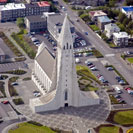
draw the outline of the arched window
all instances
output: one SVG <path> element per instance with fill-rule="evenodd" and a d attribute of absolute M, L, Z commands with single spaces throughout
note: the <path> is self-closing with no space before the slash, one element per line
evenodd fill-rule
<path fill-rule="evenodd" d="M 68 94 L 66 89 L 65 94 L 65 95 L 64 99 L 67 100 L 68 98 Z"/>

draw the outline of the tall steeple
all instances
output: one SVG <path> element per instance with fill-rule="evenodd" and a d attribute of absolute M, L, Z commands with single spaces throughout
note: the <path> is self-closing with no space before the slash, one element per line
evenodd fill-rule
<path fill-rule="evenodd" d="M 73 42 L 73 41 L 70 29 L 70 24 L 68 19 L 68 15 L 66 13 L 66 16 L 65 16 L 63 24 L 60 35 L 59 36 L 59 46 L 64 49 L 67 49 L 71 47 L 72 49 L 73 45 L 72 46 Z"/>

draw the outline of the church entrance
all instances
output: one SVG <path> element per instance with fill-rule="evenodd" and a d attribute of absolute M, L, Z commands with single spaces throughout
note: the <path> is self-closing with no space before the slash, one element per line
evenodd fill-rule
<path fill-rule="evenodd" d="M 68 103 L 66 103 L 65 102 L 64 107 L 68 107 Z"/>

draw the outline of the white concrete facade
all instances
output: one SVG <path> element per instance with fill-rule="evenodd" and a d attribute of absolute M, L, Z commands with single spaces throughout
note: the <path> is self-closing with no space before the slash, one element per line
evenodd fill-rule
<path fill-rule="evenodd" d="M 30 101 L 30 106 L 33 112 L 42 112 L 46 111 L 55 110 L 59 109 L 61 107 L 73 106 L 74 107 L 79 107 L 91 105 L 95 105 L 100 103 L 100 99 L 99 98 L 95 92 L 87 92 L 87 93 L 80 91 L 79 86 L 77 80 L 78 80 L 77 77 L 76 70 L 75 59 L 73 56 L 73 41 L 72 36 L 70 30 L 69 22 L 66 15 L 64 21 L 60 35 L 58 42 L 57 55 L 57 59 L 56 57 L 57 63 L 57 72 L 56 76 L 57 78 L 56 83 L 56 87 L 55 89 L 50 91 L 46 94 L 40 98 L 32 99 Z M 37 76 L 40 78 L 41 82 L 45 82 L 46 85 L 48 90 L 50 89 L 51 85 L 47 84 L 47 82 L 42 79 L 47 77 L 46 76 L 44 72 L 42 75 L 42 71 L 38 64 L 35 61 L 35 73 L 37 73 Z M 45 75 L 44 77 L 42 76 Z"/>

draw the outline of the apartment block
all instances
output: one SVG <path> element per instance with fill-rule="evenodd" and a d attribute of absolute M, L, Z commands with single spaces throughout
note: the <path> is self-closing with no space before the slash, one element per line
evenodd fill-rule
<path fill-rule="evenodd" d="M 17 18 L 22 17 L 30 16 L 35 15 L 42 15 L 44 11 L 45 12 L 49 12 L 50 10 L 50 4 L 46 1 L 41 1 L 43 2 L 39 2 L 27 4 L 20 3 L 18 4 L 13 3 L 9 3 L 5 5 L 1 5 L 0 8 L 0 18 L 1 22 L 11 21 L 15 21 Z"/>
<path fill-rule="evenodd" d="M 121 32 L 117 33 L 113 33 L 113 40 L 115 45 L 123 47 L 123 46 L 127 46 L 128 45 L 128 41 L 129 37 L 127 33 L 125 32 Z"/>
<path fill-rule="evenodd" d="M 27 16 L 25 19 L 25 24 L 28 31 L 29 32 L 41 32 L 46 30 L 47 28 L 47 21 L 46 17 L 45 17 L 41 15 L 36 15 L 38 16 Z"/>

